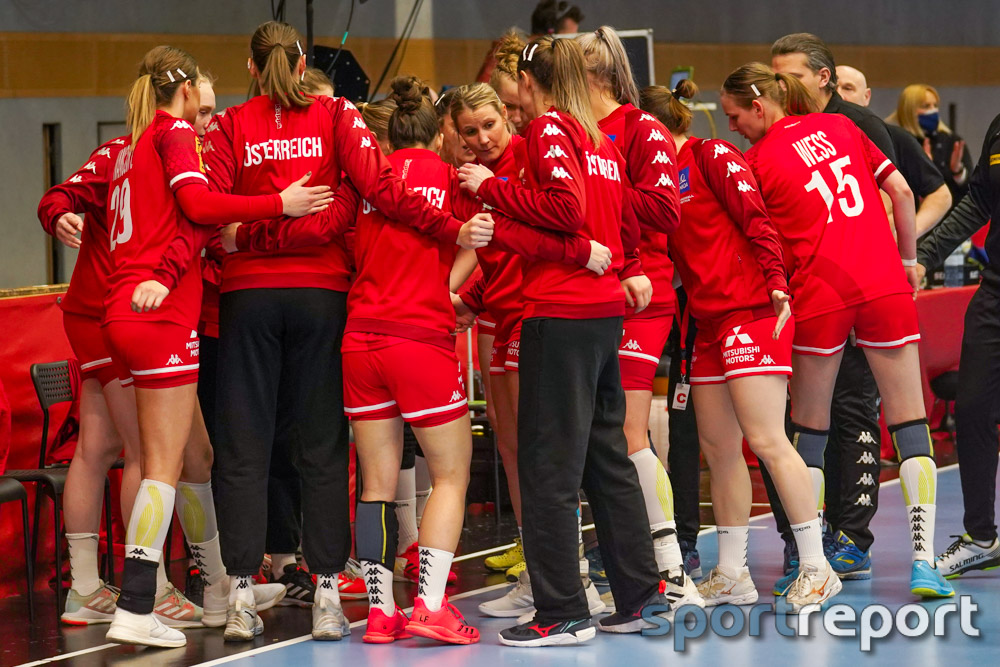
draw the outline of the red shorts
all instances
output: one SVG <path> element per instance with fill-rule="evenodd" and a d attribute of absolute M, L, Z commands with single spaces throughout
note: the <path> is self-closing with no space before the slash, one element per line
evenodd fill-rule
<path fill-rule="evenodd" d="M 693 355 L 690 381 L 690 385 L 720 384 L 739 377 L 776 374 L 790 376 L 792 372 L 791 358 L 792 352 L 792 342 L 796 334 L 793 318 L 786 323 L 778 340 L 771 338 L 777 317 L 771 316 L 727 329 L 721 338 L 713 341 L 703 338 L 700 329 L 696 338 Z"/>
<path fill-rule="evenodd" d="M 917 313 L 912 294 L 896 294 L 883 297 L 845 309 L 808 319 L 797 326 L 793 346 L 793 353 L 820 356 L 832 356 L 844 348 L 852 327 L 855 332 L 857 346 L 873 348 L 898 348 L 920 340 Z"/>
<path fill-rule="evenodd" d="M 63 312 L 64 328 L 71 347 L 79 363 L 82 380 L 95 379 L 99 381 L 102 387 L 118 378 L 118 374 L 113 364 L 111 355 L 105 343 L 99 319 L 75 313 Z"/>
<path fill-rule="evenodd" d="M 673 323 L 673 313 L 664 316 L 645 319 L 630 318 L 624 319 L 624 332 L 618 353 L 621 372 L 623 390 L 652 391 L 653 379 Z"/>
<path fill-rule="evenodd" d="M 105 324 L 103 330 L 106 342 L 122 385 L 127 386 L 133 379 L 136 388 L 161 389 L 197 383 L 199 364 L 200 340 L 196 331 L 180 325 L 168 322 L 116 321 Z"/>
<path fill-rule="evenodd" d="M 520 322 L 518 322 L 507 343 L 493 346 L 490 367 L 490 375 L 504 375 L 507 373 L 512 373 L 519 372 L 519 347 L 521 328 Z"/>
<path fill-rule="evenodd" d="M 344 412 L 353 420 L 381 420 L 400 416 L 413 426 L 424 428 L 446 424 L 468 413 L 468 406 L 460 364 L 455 352 L 435 345 L 383 334 L 352 332 L 345 334 L 343 342 Z"/>
<path fill-rule="evenodd" d="M 486 314 L 483 315 L 476 318 L 475 323 L 478 324 L 480 335 L 495 336 L 496 332 L 496 323 L 491 320 Z"/>

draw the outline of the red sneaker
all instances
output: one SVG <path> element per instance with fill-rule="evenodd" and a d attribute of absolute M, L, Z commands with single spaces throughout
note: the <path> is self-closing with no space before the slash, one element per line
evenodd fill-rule
<path fill-rule="evenodd" d="M 366 599 L 367 595 L 364 577 L 357 576 L 346 570 L 339 574 L 338 581 L 338 588 L 340 597 L 344 599 Z"/>
<path fill-rule="evenodd" d="M 406 639 L 412 636 L 405 631 L 409 620 L 401 609 L 397 605 L 394 615 L 388 618 L 380 608 L 371 608 L 369 612 L 366 631 L 363 637 L 363 642 L 381 644 L 390 643 L 398 639 Z"/>
<path fill-rule="evenodd" d="M 419 583 L 419 559 L 418 542 L 413 542 L 402 555 L 396 557 L 394 568 L 394 581 L 415 583 Z M 456 573 L 450 570 L 448 574 L 447 584 L 450 585 L 457 583 L 457 577 Z"/>
<path fill-rule="evenodd" d="M 466 624 L 462 615 L 453 605 L 449 604 L 446 596 L 441 608 L 435 612 L 430 612 L 421 598 L 416 597 L 410 621 L 405 629 L 411 634 L 453 644 L 470 644 L 479 642 L 479 631 Z"/>

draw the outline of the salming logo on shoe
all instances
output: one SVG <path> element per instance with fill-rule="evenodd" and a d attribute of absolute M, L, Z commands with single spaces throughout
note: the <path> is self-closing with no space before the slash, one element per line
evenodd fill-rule
<path fill-rule="evenodd" d="M 183 363 L 181 359 L 178 355 L 174 354 L 170 356 L 170 357 L 166 363 L 167 366 L 173 365 L 177 365 Z"/>
<path fill-rule="evenodd" d="M 858 443 L 869 444 L 875 444 L 875 440 L 872 435 L 869 431 L 862 431 L 859 436 L 857 440 Z"/>
<path fill-rule="evenodd" d="M 869 507 L 873 506 L 872 500 L 870 495 L 865 493 L 861 493 L 858 497 L 854 504 L 857 506 L 864 506 Z"/>
<path fill-rule="evenodd" d="M 866 464 L 873 465 L 877 463 L 873 455 L 869 451 L 865 451 L 861 456 L 856 462 L 858 464 Z"/>
<path fill-rule="evenodd" d="M 860 477 L 856 484 L 856 485 L 873 486 L 875 484 L 873 476 L 871 473 L 863 473 Z"/>

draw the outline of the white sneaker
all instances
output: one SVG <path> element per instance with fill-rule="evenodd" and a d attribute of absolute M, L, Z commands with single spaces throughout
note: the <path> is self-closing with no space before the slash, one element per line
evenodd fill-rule
<path fill-rule="evenodd" d="M 990 570 L 1000 567 L 1000 539 L 996 538 L 989 544 L 985 544 L 973 541 L 967 533 L 959 536 L 951 536 L 957 538 L 943 553 L 936 558 L 935 566 L 939 569 L 944 577 L 950 579 L 974 570 Z"/>
<path fill-rule="evenodd" d="M 228 606 L 224 640 L 229 641 L 249 641 L 263 632 L 264 625 L 258 614 L 254 604 L 247 604 L 243 599 L 237 599 L 233 604 Z"/>
<path fill-rule="evenodd" d="M 204 595 L 204 605 L 202 620 L 202 624 L 207 627 L 221 627 L 227 623 L 227 614 L 229 606 L 229 578 L 225 577 L 217 584 L 206 584 Z M 254 596 L 256 612 L 264 611 L 274 606 L 284 598 L 287 590 L 284 584 L 253 584 L 251 588 Z"/>
<path fill-rule="evenodd" d="M 535 611 L 528 572 L 523 570 L 519 576 L 516 584 L 508 590 L 506 594 L 499 598 L 479 604 L 479 611 L 485 615 L 499 618 L 518 617 L 524 614 L 529 614 L 533 615 Z"/>
<path fill-rule="evenodd" d="M 663 593 L 670 605 L 670 612 L 662 616 L 668 620 L 672 620 L 677 609 L 686 605 L 693 605 L 703 609 L 706 603 L 693 581 L 685 572 L 683 567 L 679 567 L 673 574 L 666 572 L 661 573 L 665 585 Z"/>
<path fill-rule="evenodd" d="M 137 614 L 118 608 L 115 613 L 113 620 L 106 635 L 106 640 L 111 642 L 167 648 L 174 648 L 186 646 L 186 636 L 178 630 L 166 626 L 153 614 Z"/>
<path fill-rule="evenodd" d="M 606 612 L 606 606 L 595 585 L 588 578 L 585 583 L 585 592 L 588 603 L 588 609 L 591 616 Z M 517 620 L 518 624 L 522 624 L 530 622 L 534 618 L 535 610 L 533 606 L 529 611 L 525 611 Z"/>
<path fill-rule="evenodd" d="M 82 595 L 74 589 L 70 590 L 66 598 L 64 611 L 60 618 L 61 622 L 68 625 L 84 625 L 113 622 L 119 590 L 100 581 L 100 587 L 87 596 Z"/>
<path fill-rule="evenodd" d="M 744 605 L 756 603 L 758 599 L 758 593 L 748 571 L 744 571 L 738 579 L 732 579 L 725 575 L 719 568 L 715 567 L 711 571 L 708 577 L 697 585 L 697 591 L 703 599 L 705 606 L 714 606 L 723 604 Z"/>
<path fill-rule="evenodd" d="M 803 608 L 814 605 L 820 605 L 837 594 L 842 588 L 842 583 L 828 562 L 824 559 L 821 566 L 817 567 L 804 564 L 800 566 L 800 572 L 798 577 L 791 585 L 786 594 L 787 601 L 791 607 L 790 613 L 799 613 Z"/>
<path fill-rule="evenodd" d="M 167 587 L 163 593 L 157 597 L 154 603 L 153 615 L 166 626 L 173 628 L 194 628 L 203 627 L 203 609 L 192 602 L 181 592 L 168 582 Z"/>
<path fill-rule="evenodd" d="M 314 640 L 327 641 L 340 641 L 344 635 L 350 634 L 350 627 L 343 613 L 341 605 L 329 597 L 318 595 L 315 599 L 312 611 L 313 624 L 311 633 Z"/>

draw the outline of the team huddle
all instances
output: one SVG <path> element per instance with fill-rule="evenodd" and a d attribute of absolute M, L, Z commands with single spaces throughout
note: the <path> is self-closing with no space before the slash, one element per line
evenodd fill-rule
<path fill-rule="evenodd" d="M 162 45 L 146 54 L 128 99 L 129 134 L 102 145 L 80 171 L 43 197 L 38 217 L 49 232 L 81 251 L 64 305 L 66 334 L 80 363 L 86 407 L 97 406 L 126 461 L 122 493 L 127 555 L 120 594 L 96 577 L 97 530 L 104 476 L 117 449 L 73 465 L 66 491 L 87 511 L 66 520 L 74 582 L 63 619 L 72 623 L 110 622 L 108 641 L 166 647 L 184 646 L 183 627 L 224 626 L 227 641 L 249 641 L 264 630 L 259 612 L 283 602 L 291 587 L 254 581 L 264 555 L 269 473 L 278 460 L 294 469 L 303 556 L 313 577 L 313 638 L 337 641 L 350 631 L 339 598 L 349 588 L 369 597 L 366 643 L 388 643 L 415 635 L 457 645 L 479 642 L 479 634 L 449 602 L 446 589 L 462 528 L 472 449 L 469 409 L 454 334 L 475 324 L 491 422 L 502 458 L 520 534 L 504 568 L 516 583 L 503 597 L 479 605 L 485 615 L 517 619 L 498 639 L 511 646 L 572 645 L 606 632 L 640 633 L 648 606 L 670 620 L 681 605 L 753 604 L 759 598 L 746 561 L 752 490 L 742 440 L 767 468 L 790 527 L 793 555 L 775 588 L 795 613 L 835 597 L 843 584 L 826 556 L 822 471 L 835 381 L 850 336 L 871 364 L 897 454 L 913 550 L 911 592 L 928 598 L 954 596 L 933 555 L 936 471 L 919 380 L 914 194 L 888 157 L 847 116 L 827 112 L 799 78 L 756 62 L 737 68 L 722 85 L 721 103 L 731 128 L 754 144 L 745 155 L 727 141 L 691 137 L 693 83 L 637 89 L 620 37 L 608 26 L 575 39 L 503 37 L 490 82 L 459 86 L 436 98 L 415 77 L 394 78 L 388 98 L 359 108 L 313 81 L 295 28 L 268 21 L 251 38 L 248 68 L 259 94 L 215 116 L 211 79 L 188 53 Z M 682 359 L 680 382 L 690 389 L 718 527 L 719 563 L 697 584 L 684 569 L 669 477 L 647 438 L 654 374 L 675 319 L 698 330 Z M 200 607 L 168 583 L 161 556 L 174 510 L 205 586 Z M 412 503 L 397 503 L 405 480 L 404 424 L 415 436 L 433 484 L 417 530 Z M 580 489 L 589 503 L 612 594 L 599 596 L 582 555 Z M 363 575 L 355 581 L 343 574 L 352 550 L 348 481 L 349 418 L 364 486 L 357 500 L 353 547 Z M 419 590 L 409 617 L 392 599 L 394 566 L 407 553 Z M 682 317 L 674 287 L 678 279 L 687 297 Z M 277 573 L 299 571 L 293 556 Z M 792 434 L 785 432 L 789 392 Z M 892 202 L 891 225 L 880 191 Z"/>

